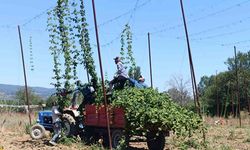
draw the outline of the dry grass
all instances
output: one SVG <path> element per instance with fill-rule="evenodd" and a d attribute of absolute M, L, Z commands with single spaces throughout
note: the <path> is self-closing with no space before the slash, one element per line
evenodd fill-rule
<path fill-rule="evenodd" d="M 208 117 L 204 118 L 205 123 L 207 127 L 206 139 L 206 143 L 207 147 L 206 148 L 202 146 L 201 145 L 202 141 L 202 137 L 201 133 L 197 133 L 191 138 L 179 138 L 179 139 L 175 136 L 174 135 L 168 138 L 168 142 L 167 147 L 170 149 L 197 149 L 218 150 L 250 150 L 250 117 L 247 113 L 246 115 L 242 114 L 242 125 L 240 128 L 239 123 L 239 119 L 231 118 L 227 119 L 219 118 L 214 118 Z M 219 123 L 215 125 L 215 122 L 218 122 L 220 119 Z"/>
<path fill-rule="evenodd" d="M 24 133 L 25 129 L 25 126 L 29 124 L 29 119 L 28 114 L 20 113 L 14 113 L 8 112 L 6 113 L 1 113 L 0 118 L 0 126 L 1 132 L 12 131 L 17 132 Z M 33 123 L 36 121 L 36 116 L 33 112 L 31 115 L 32 124 Z"/>
<path fill-rule="evenodd" d="M 196 149 L 219 150 L 250 150 L 250 116 L 246 115 L 242 115 L 242 126 L 240 129 L 238 119 L 231 118 L 227 119 L 216 118 L 206 117 L 205 121 L 208 130 L 206 134 L 207 148 L 205 148 L 200 145 L 202 141 L 202 135 L 198 132 L 192 139 L 179 140 L 174 136 L 168 137 L 167 140 L 166 149 Z M 2 145 L 5 149 L 11 150 L 20 149 L 83 149 L 93 149 L 93 147 L 86 147 L 83 143 L 74 144 L 74 146 L 67 146 L 59 144 L 57 147 L 51 147 L 46 144 L 49 138 L 41 140 L 35 141 L 30 138 L 29 135 L 25 134 L 25 128 L 28 123 L 29 125 L 29 119 L 27 114 L 17 113 L 1 113 L 0 118 L 0 149 Z M 138 143 L 138 145 L 130 143 L 138 149 L 142 149 L 146 148 L 146 143 Z M 33 113 L 31 116 L 33 122 L 35 122 L 37 116 Z M 220 119 L 223 120 L 221 124 L 215 125 L 214 122 Z"/>

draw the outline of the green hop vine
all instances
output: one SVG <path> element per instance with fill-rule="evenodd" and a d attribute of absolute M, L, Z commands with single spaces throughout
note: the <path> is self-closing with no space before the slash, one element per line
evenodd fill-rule
<path fill-rule="evenodd" d="M 91 78 L 97 80 L 97 74 L 95 68 L 94 61 L 92 55 L 93 53 L 90 46 L 90 42 L 85 15 L 84 5 L 83 0 L 79 1 L 75 0 L 57 0 L 57 6 L 52 10 L 48 11 L 47 29 L 49 32 L 50 51 L 53 58 L 54 70 L 53 68 L 54 76 L 51 78 L 55 80 L 53 84 L 58 92 L 63 88 L 68 91 L 74 88 L 74 84 L 78 77 L 78 71 L 79 65 L 83 65 L 86 70 L 90 74 Z M 59 97 L 60 108 L 61 106 L 63 108 L 69 106 L 69 97 L 68 96 L 61 98 Z"/>
<path fill-rule="evenodd" d="M 29 39 L 29 43 L 30 57 L 30 67 L 31 71 L 34 71 L 34 61 L 33 52 L 32 41 L 32 37 L 31 35 Z"/>
<path fill-rule="evenodd" d="M 58 45 L 59 43 L 59 32 L 57 31 L 58 27 L 58 26 L 57 22 L 54 21 L 58 18 L 56 18 L 56 8 L 54 8 L 54 9 L 48 12 L 47 29 L 49 32 L 49 40 L 50 44 L 49 49 L 51 52 L 51 54 L 53 57 L 54 70 L 53 68 L 54 76 L 51 78 L 57 81 L 56 82 L 51 84 L 54 85 L 57 91 L 59 92 L 62 85 L 61 78 L 62 80 L 61 73 L 61 68 L 60 70 L 61 64 L 59 58 L 61 51 L 60 53 Z"/>
<path fill-rule="evenodd" d="M 125 66 L 129 65 L 129 70 L 131 70 L 131 74 L 134 79 L 134 75 L 136 68 L 136 64 L 134 56 L 133 58 L 132 43 L 132 34 L 130 26 L 127 24 L 126 23 L 125 28 L 122 32 L 121 37 L 120 43 L 121 41 L 121 48 L 120 53 L 122 62 L 126 65 Z M 125 45 L 126 46 L 127 54 L 125 51 Z"/>
<path fill-rule="evenodd" d="M 81 0 L 80 7 L 80 14 L 81 18 L 80 22 L 81 26 L 78 26 L 80 35 L 79 44 L 80 42 L 82 53 L 83 61 L 82 63 L 84 64 L 85 68 L 92 78 L 93 79 L 97 81 L 98 79 L 97 74 L 95 69 L 94 60 L 92 54 L 93 56 L 93 53 L 91 49 L 89 35 L 87 27 L 88 25 L 86 21 L 85 15 L 85 11 L 84 4 L 83 0 Z"/>

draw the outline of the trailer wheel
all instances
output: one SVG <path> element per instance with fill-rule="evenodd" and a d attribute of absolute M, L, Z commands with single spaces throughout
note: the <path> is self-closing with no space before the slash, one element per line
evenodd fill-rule
<path fill-rule="evenodd" d="M 33 139 L 37 140 L 43 138 L 45 135 L 45 129 L 42 125 L 38 124 L 36 124 L 32 126 L 30 130 L 30 135 Z"/>
<path fill-rule="evenodd" d="M 95 131 L 93 127 L 85 126 L 84 130 L 81 135 L 80 135 L 82 140 L 88 145 L 95 142 L 96 141 L 95 136 Z"/>
<path fill-rule="evenodd" d="M 76 135 L 76 130 L 77 132 L 76 128 L 76 124 L 75 120 L 71 115 L 67 114 L 63 114 L 62 119 L 63 123 L 62 128 L 64 134 L 68 137 L 70 137 Z"/>
<path fill-rule="evenodd" d="M 165 146 L 165 137 L 163 133 L 164 132 L 160 132 L 158 136 L 156 132 L 152 132 L 152 131 L 146 134 L 148 135 L 146 135 L 147 141 L 147 145 L 149 149 L 150 150 L 163 150 Z"/>
<path fill-rule="evenodd" d="M 123 134 L 122 130 L 116 129 L 112 131 L 112 136 L 111 134 L 112 142 L 112 146 L 113 148 L 117 148 L 120 143 L 121 137 L 122 139 Z"/>

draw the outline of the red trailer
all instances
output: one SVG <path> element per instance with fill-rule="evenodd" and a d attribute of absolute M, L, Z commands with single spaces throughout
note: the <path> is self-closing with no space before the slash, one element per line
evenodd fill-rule
<path fill-rule="evenodd" d="M 83 118 L 79 117 L 79 115 L 76 111 L 71 109 L 64 111 L 63 120 L 66 130 L 66 135 L 72 136 L 73 135 L 80 135 L 83 140 L 87 143 L 95 142 L 99 139 L 103 139 L 103 144 L 107 146 L 109 142 L 107 126 L 107 115 L 106 110 L 104 105 L 96 105 L 85 105 L 85 108 Z M 124 135 L 126 144 L 130 143 L 129 142 L 129 137 L 134 136 L 127 133 L 125 133 L 126 122 L 124 109 L 120 108 L 115 108 L 109 105 L 108 104 L 109 116 L 109 120 L 112 144 L 112 147 L 115 148 L 120 144 L 119 142 Z M 152 129 L 146 136 L 148 148 L 151 150 L 163 150 L 165 145 L 165 136 L 169 136 L 169 131 L 161 132 L 157 134 L 157 130 Z M 84 128 L 79 128 L 79 124 L 83 124 Z"/>

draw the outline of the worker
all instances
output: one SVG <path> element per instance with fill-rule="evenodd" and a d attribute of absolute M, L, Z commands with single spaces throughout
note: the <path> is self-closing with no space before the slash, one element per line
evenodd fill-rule
<path fill-rule="evenodd" d="M 141 74 L 138 80 L 138 82 L 143 88 L 147 88 L 148 86 L 149 85 L 145 84 L 145 79 Z"/>
<path fill-rule="evenodd" d="M 53 125 L 54 134 L 52 138 L 49 142 L 50 144 L 54 146 L 58 144 L 56 143 L 59 139 L 61 137 L 62 127 L 62 120 L 60 119 L 62 114 L 59 110 L 59 107 L 56 101 L 53 101 L 52 113 L 52 117 Z"/>
<path fill-rule="evenodd" d="M 77 89 L 75 93 L 74 94 L 74 95 L 79 93 L 81 92 L 83 96 L 83 99 L 77 110 L 81 112 L 79 113 L 82 114 L 83 112 L 83 108 L 84 108 L 86 104 L 90 104 L 94 103 L 96 95 L 96 91 L 95 93 L 97 86 L 97 81 L 94 79 L 92 79 L 91 82 L 91 84 L 87 84 L 83 85 L 79 82 L 79 84 L 77 84 Z M 72 97 L 75 98 L 75 96 Z M 77 101 L 75 100 L 74 100 L 72 101 Z"/>
<path fill-rule="evenodd" d="M 128 78 L 128 79 L 132 85 L 133 86 L 140 89 L 147 88 L 148 87 L 145 83 L 144 84 L 145 80 L 141 75 L 138 80 L 138 81 L 132 78 Z"/>
<path fill-rule="evenodd" d="M 109 86 L 109 91 L 111 91 L 114 84 L 120 84 L 117 86 L 120 90 L 121 89 L 123 88 L 125 83 L 128 78 L 128 75 L 126 69 L 123 65 L 121 61 L 120 57 L 115 57 L 114 59 L 115 63 L 117 66 L 117 71 L 115 76 L 113 80 L 110 81 Z"/>

